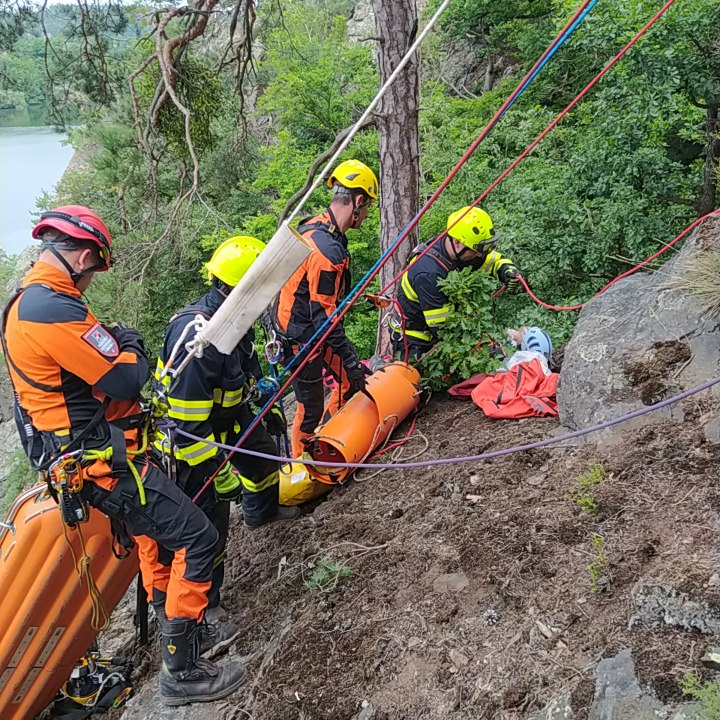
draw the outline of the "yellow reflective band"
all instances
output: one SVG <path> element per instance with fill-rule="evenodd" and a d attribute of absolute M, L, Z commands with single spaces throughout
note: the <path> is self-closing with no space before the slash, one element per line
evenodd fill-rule
<path fill-rule="evenodd" d="M 164 365 L 162 361 L 158 359 L 154 375 L 155 380 L 162 383 L 166 388 L 169 388 L 171 382 L 171 378 L 169 374 L 164 377 L 161 377 L 162 373 L 164 369 Z"/>
<path fill-rule="evenodd" d="M 451 306 L 447 305 L 441 308 L 428 310 L 424 310 L 423 314 L 426 322 L 429 327 L 437 326 L 443 324 L 453 314 Z"/>
<path fill-rule="evenodd" d="M 240 477 L 243 487 L 250 492 L 261 492 L 279 483 L 279 471 L 274 471 L 264 479 L 257 483 L 254 482 L 242 475 Z"/>
<path fill-rule="evenodd" d="M 178 398 L 168 397 L 169 410 L 168 414 L 170 418 L 192 421 L 200 421 L 206 419 L 210 416 L 212 410 L 213 404 L 212 400 L 183 400 Z"/>
<path fill-rule="evenodd" d="M 175 457 L 193 466 L 201 463 L 213 457 L 217 454 L 217 447 L 201 441 L 182 448 L 175 447 Z M 212 434 L 205 439 L 209 441 L 214 441 L 214 434 Z"/>
<path fill-rule="evenodd" d="M 414 302 L 419 302 L 419 298 L 417 294 L 412 287 L 409 280 L 408 273 L 409 272 L 405 272 L 402 277 L 401 282 L 401 287 L 404 293 L 408 299 Z"/>
<path fill-rule="evenodd" d="M 419 339 L 423 341 L 430 342 L 433 340 L 432 334 L 429 332 L 412 330 L 406 329 L 405 334 L 406 336 L 415 338 Z"/>
<path fill-rule="evenodd" d="M 243 399 L 244 388 L 240 388 L 236 390 L 229 390 L 221 391 L 222 398 L 221 403 L 221 407 L 233 407 L 241 403 Z"/>

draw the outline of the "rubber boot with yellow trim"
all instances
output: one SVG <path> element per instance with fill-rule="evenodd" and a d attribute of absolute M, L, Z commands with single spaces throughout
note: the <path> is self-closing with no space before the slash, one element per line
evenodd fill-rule
<path fill-rule="evenodd" d="M 163 663 L 160 675 L 160 697 L 163 704 L 170 706 L 179 706 L 191 703 L 216 701 L 229 695 L 243 684 L 246 674 L 244 666 L 239 661 L 224 661 L 221 666 L 200 657 L 201 629 L 196 621 L 184 619 L 170 620 L 165 619 L 162 623 L 162 651 Z"/>

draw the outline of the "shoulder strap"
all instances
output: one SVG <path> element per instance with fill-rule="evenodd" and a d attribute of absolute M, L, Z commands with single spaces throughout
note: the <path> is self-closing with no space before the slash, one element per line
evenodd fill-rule
<path fill-rule="evenodd" d="M 178 312 L 169 319 L 168 325 L 173 322 L 180 317 L 200 315 L 204 317 L 206 320 L 210 320 L 212 316 L 209 312 L 199 309 L 194 309 L 188 308 Z"/>
<path fill-rule="evenodd" d="M 430 243 L 422 243 L 415 248 L 408 257 L 408 268 L 423 252 L 437 262 L 446 272 L 450 272 L 451 268 L 447 264 L 442 256 L 437 252 L 435 248 L 431 248 L 425 252 L 429 244 Z"/>

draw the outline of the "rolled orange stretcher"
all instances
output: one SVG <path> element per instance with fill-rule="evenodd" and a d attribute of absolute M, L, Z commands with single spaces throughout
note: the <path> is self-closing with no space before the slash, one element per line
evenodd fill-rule
<path fill-rule="evenodd" d="M 120 561 L 112 553 L 112 539 L 109 520 L 97 510 L 91 509 L 89 521 L 74 528 L 64 527 L 58 506 L 47 493 L 45 486 L 36 486 L 22 493 L 11 506 L 0 530 L 0 717 L 4 720 L 31 720 L 54 700 L 55 695 L 70 676 L 76 663 L 87 651 L 97 635 L 99 604 L 93 605 L 88 585 L 88 573 L 84 570 L 82 581 L 78 573 L 83 556 L 89 558 L 89 574 L 104 608 L 109 613 L 123 597 L 139 569 L 136 553 Z"/>
<path fill-rule="evenodd" d="M 381 446 L 404 419 L 418 408 L 420 391 L 420 376 L 416 368 L 401 362 L 395 362 L 386 366 L 367 378 L 367 393 L 357 393 L 329 420 L 319 428 L 308 445 L 312 459 L 319 462 L 360 463 L 367 459 L 374 450 Z M 353 470 L 349 468 L 339 468 L 308 465 L 308 471 L 313 478 L 323 483 L 334 484 L 342 483 Z"/>

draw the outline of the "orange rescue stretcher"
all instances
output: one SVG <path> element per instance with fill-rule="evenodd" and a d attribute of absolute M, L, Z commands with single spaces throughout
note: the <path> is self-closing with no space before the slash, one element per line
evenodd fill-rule
<path fill-rule="evenodd" d="M 313 460 L 320 462 L 360 463 L 366 460 L 373 451 L 380 447 L 403 420 L 418 409 L 420 392 L 420 374 L 414 367 L 402 362 L 394 362 L 382 368 L 367 378 L 366 393 L 356 393 L 337 413 L 318 429 L 308 444 L 309 452 Z M 342 468 L 307 465 L 308 472 L 315 480 L 329 484 L 341 484 L 353 470 L 349 468 Z"/>
<path fill-rule="evenodd" d="M 5 720 L 31 720 L 53 701 L 56 694 L 70 676 L 77 662 L 88 651 L 98 632 L 98 611 L 110 613 L 124 595 L 139 570 L 136 551 L 121 561 L 112 552 L 112 538 L 109 519 L 92 508 L 88 522 L 70 528 L 63 524 L 58 506 L 49 495 L 45 486 L 36 486 L 21 494 L 12 504 L 0 529 L 0 719 Z M 91 597 L 91 587 L 97 590 L 95 602 Z"/>

